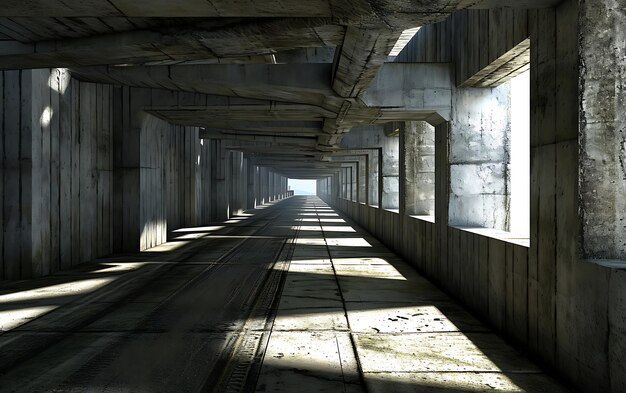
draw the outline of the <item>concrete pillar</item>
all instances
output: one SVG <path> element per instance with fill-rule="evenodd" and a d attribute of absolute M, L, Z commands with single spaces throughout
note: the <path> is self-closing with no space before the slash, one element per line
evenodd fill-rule
<path fill-rule="evenodd" d="M 580 135 L 579 183 L 581 200 L 579 212 L 582 224 L 583 250 L 586 258 L 605 259 L 626 261 L 626 116 L 626 20 L 624 12 L 625 1 L 580 1 L 579 21 L 580 31 L 579 51 L 583 67 L 579 70 L 580 100 Z M 557 82 L 569 88 L 570 94 L 576 94 L 575 88 L 562 76 Z M 568 125 L 575 119 L 560 117 Z M 562 140 L 566 135 L 564 129 L 559 135 Z M 570 107 L 570 113 L 576 112 L 575 107 Z M 568 59 L 561 59 L 563 64 L 572 64 L 564 62 Z"/>
<path fill-rule="evenodd" d="M 134 252 L 139 251 L 139 247 L 141 231 L 140 226 L 140 198 L 141 194 L 140 185 L 140 168 L 141 146 L 140 142 L 141 126 L 147 114 L 141 108 L 150 103 L 149 90 L 141 89 L 133 89 L 132 103 L 131 99 L 130 88 L 125 87 L 115 91 L 116 96 L 114 102 L 114 198 L 114 250 L 121 252 Z"/>
<path fill-rule="evenodd" d="M 257 191 L 255 183 L 256 167 L 250 158 L 246 158 L 246 168 L 247 166 L 246 175 L 247 186 L 246 201 L 246 209 L 252 209 L 256 207 L 256 199 Z"/>
<path fill-rule="evenodd" d="M 228 167 L 229 156 L 222 140 L 214 139 L 210 139 L 211 147 L 211 168 L 212 174 L 211 179 L 212 183 L 211 192 L 211 198 L 212 202 L 211 211 L 212 219 L 217 221 L 226 220 L 230 217 L 230 208 L 229 204 L 230 196 L 230 188 L 227 183 Z"/>
<path fill-rule="evenodd" d="M 276 173 L 274 173 L 274 188 L 275 200 L 279 200 L 280 198 L 280 190 L 281 182 L 280 184 L 281 178 L 281 176 Z"/>
<path fill-rule="evenodd" d="M 510 183 L 508 166 L 510 143 L 510 84 L 505 84 L 495 88 L 466 88 L 456 89 L 453 96 L 453 115 L 449 127 L 449 160 L 448 164 L 450 177 L 449 220 L 450 225 L 469 226 L 508 230 L 508 213 Z"/>
<path fill-rule="evenodd" d="M 254 179 L 254 183 L 255 207 L 261 204 L 262 204 L 262 197 L 261 176 L 261 169 L 258 165 L 254 165 L 254 175 L 253 173 Z"/>
<path fill-rule="evenodd" d="M 410 121 L 400 123 L 400 210 L 403 215 L 434 215 L 435 191 L 435 128 L 428 123 L 420 121 Z"/>
<path fill-rule="evenodd" d="M 368 163 L 367 154 L 357 156 L 358 162 L 358 180 L 359 184 L 358 189 L 357 201 L 361 203 L 367 203 L 368 199 L 368 190 L 369 186 L 368 175 Z"/>
<path fill-rule="evenodd" d="M 246 194 L 245 186 L 246 182 L 244 161 L 242 152 L 236 151 L 228 151 L 229 167 L 229 173 L 228 184 L 230 188 L 229 204 L 230 215 L 242 213 L 245 208 L 246 202 L 245 198 Z"/>
<path fill-rule="evenodd" d="M 358 190 L 359 182 L 358 163 L 352 163 L 350 166 L 351 187 L 351 191 L 350 200 L 355 201 L 357 201 Z"/>
<path fill-rule="evenodd" d="M 397 133 L 391 133 L 381 138 L 383 153 L 382 167 L 383 179 L 383 184 L 382 201 L 381 205 L 383 209 L 399 209 L 399 138 Z"/>
<path fill-rule="evenodd" d="M 262 203 L 267 203 L 270 201 L 269 180 L 269 171 L 266 167 L 261 167 L 261 179 L 260 179 L 262 198 Z"/>
<path fill-rule="evenodd" d="M 268 171 L 268 199 L 270 201 L 274 201 L 275 199 L 275 175 L 272 171 Z"/>

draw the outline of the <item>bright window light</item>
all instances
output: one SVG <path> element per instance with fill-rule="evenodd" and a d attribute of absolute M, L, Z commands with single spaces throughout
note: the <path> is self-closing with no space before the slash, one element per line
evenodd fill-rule
<path fill-rule="evenodd" d="M 530 213 L 530 72 L 526 71 L 511 80 L 511 127 L 510 172 L 511 184 L 510 217 L 510 232 L 526 237 L 529 237 Z"/>

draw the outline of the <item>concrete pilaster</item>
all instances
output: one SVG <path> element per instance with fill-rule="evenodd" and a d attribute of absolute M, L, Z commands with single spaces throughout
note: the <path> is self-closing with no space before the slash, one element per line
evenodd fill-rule
<path fill-rule="evenodd" d="M 455 90 L 453 98 L 453 119 L 449 125 L 449 160 L 448 164 L 450 176 L 449 222 L 453 225 L 472 226 L 508 230 L 509 179 L 510 95 L 510 84 L 505 84 L 495 88 L 463 88 Z"/>
<path fill-rule="evenodd" d="M 435 187 L 435 150 L 434 145 L 435 131 L 434 127 L 425 122 L 410 121 L 412 122 L 401 122 L 400 133 L 400 210 L 403 215 L 434 215 Z"/>
<path fill-rule="evenodd" d="M 230 188 L 226 182 L 228 170 L 228 152 L 225 148 L 223 140 L 210 139 L 211 147 L 211 168 L 212 174 L 211 178 L 212 184 L 211 190 L 212 198 L 211 214 L 213 219 L 217 221 L 228 219 L 230 215 L 229 202 Z"/>

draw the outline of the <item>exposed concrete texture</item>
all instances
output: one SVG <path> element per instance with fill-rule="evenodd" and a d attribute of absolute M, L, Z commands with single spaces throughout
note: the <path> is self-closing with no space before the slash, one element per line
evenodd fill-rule
<path fill-rule="evenodd" d="M 347 149 L 359 149 L 365 147 L 370 148 L 377 147 L 382 149 L 382 207 L 386 209 L 399 209 L 399 138 L 386 136 L 384 126 L 364 126 L 352 129 L 344 138 L 341 147 Z M 378 171 L 370 171 L 370 184 L 378 184 Z M 370 201 L 376 201 L 378 198 L 376 194 L 378 190 L 373 187 L 370 193 Z M 371 164 L 374 169 L 378 163 L 375 158 Z"/>
<path fill-rule="evenodd" d="M 119 104 L 115 109 L 114 115 L 115 133 L 115 210 L 114 221 L 115 249 L 119 251 L 137 251 L 156 246 L 166 241 L 168 232 L 181 226 L 207 222 L 211 217 L 202 217 L 201 213 L 207 211 L 200 202 L 208 204 L 212 201 L 202 195 L 202 180 L 208 181 L 205 161 L 209 151 L 207 146 L 201 145 L 197 129 L 172 125 L 147 113 L 143 109 L 150 106 L 153 99 L 159 99 L 159 91 L 124 87 L 116 90 L 116 100 Z M 167 97 L 175 100 L 179 97 Z M 201 166 L 206 170 L 200 171 Z"/>
<path fill-rule="evenodd" d="M 435 200 L 435 128 L 425 122 L 410 121 L 404 123 L 400 130 L 400 158 L 402 167 L 400 168 L 404 189 L 401 193 L 403 196 L 404 214 L 434 216 Z"/>
<path fill-rule="evenodd" d="M 579 156 L 579 142 L 586 143 L 578 129 L 596 129 L 579 122 L 579 80 L 590 83 L 591 89 L 581 91 L 591 112 L 581 114 L 582 118 L 604 114 L 606 109 L 613 110 L 612 97 L 620 69 L 609 70 L 604 63 L 614 61 L 615 46 L 605 50 L 622 37 L 607 25 L 603 35 L 594 23 L 614 23 L 608 15 L 591 23 L 588 16 L 607 9 L 593 2 L 580 3 L 576 1 L 566 1 L 553 9 L 523 11 L 526 17 L 517 12 L 501 11 L 507 18 L 485 24 L 482 16 L 493 17 L 499 10 L 479 11 L 478 21 L 452 26 L 443 29 L 428 27 L 423 28 L 418 39 L 431 46 L 415 46 L 417 56 L 430 55 L 442 43 L 454 41 L 465 43 L 468 52 L 450 51 L 451 58 L 468 78 L 487 65 L 492 52 L 502 54 L 516 45 L 508 39 L 526 31 L 531 37 L 531 236 L 529 247 L 513 239 L 504 239 L 493 233 L 480 233 L 452 228 L 447 225 L 449 183 L 448 156 L 467 154 L 470 138 L 453 147 L 452 135 L 448 140 L 448 125 L 439 126 L 436 133 L 437 153 L 436 188 L 437 221 L 433 223 L 420 219 L 403 219 L 395 213 L 335 199 L 329 201 L 406 258 L 503 332 L 563 375 L 574 388 L 587 392 L 621 392 L 626 387 L 623 354 L 626 350 L 624 340 L 624 276 L 623 271 L 591 263 L 581 257 L 580 230 L 583 224 L 579 212 L 584 203 L 579 192 L 579 163 L 591 163 L 584 150 Z M 596 70 L 604 69 L 605 76 L 585 79 L 586 67 L 579 68 L 581 57 L 587 56 Z M 601 144 L 612 158 L 620 148 L 613 134 L 609 133 L 611 143 Z M 476 154 L 491 160 L 498 157 L 495 151 L 477 149 Z M 600 123 L 597 129 L 606 131 L 620 121 Z M 504 26 L 512 26 L 511 35 L 498 33 Z M 612 12 L 625 7 L 611 3 Z M 455 15 L 448 21 L 463 20 L 464 16 Z M 609 178 L 604 173 L 598 175 L 601 182 Z M 595 42 L 605 42 L 603 46 L 594 48 Z M 491 32 L 475 26 L 490 26 Z M 461 54 L 476 52 L 478 57 Z M 608 95 L 605 101 L 594 99 Z M 466 66 L 476 67 L 469 73 Z M 612 181 L 622 181 L 617 175 Z"/>
<path fill-rule="evenodd" d="M 112 142 L 111 121 L 112 87 L 71 80 L 68 71 L 59 69 L 45 69 L 33 71 L 6 71 L 1 73 L 3 98 L 0 104 L 0 129 L 2 136 L 2 178 L 0 190 L 3 208 L 0 218 L 3 228 L 0 244 L 0 279 L 24 279 L 48 274 L 108 254 L 112 251 L 111 221 L 112 213 Z"/>
<path fill-rule="evenodd" d="M 477 320 L 457 305 L 359 227 L 341 218 L 335 223 L 326 222 L 328 216 L 338 217 L 319 200 L 309 197 L 302 212 L 303 222 L 299 229 L 296 245 L 256 391 L 281 391 L 290 390 L 315 391 L 324 390 L 363 391 L 357 369 L 357 359 L 367 391 L 393 392 L 456 391 L 470 386 L 478 391 L 505 391 L 562 392 L 566 390 L 505 344 Z M 352 340 L 352 348 L 345 342 Z"/>
<path fill-rule="evenodd" d="M 626 174 L 626 98 L 626 2 L 622 0 L 599 2 L 582 2 L 580 8 L 580 29 L 582 37 L 579 48 L 581 57 L 580 86 L 580 142 L 581 146 L 580 169 L 580 187 L 583 242 L 583 250 L 586 257 L 596 259 L 617 259 L 626 261 Z"/>
<path fill-rule="evenodd" d="M 524 7 L 524 2 L 516 1 L 516 6 L 508 7 L 501 3 L 493 7 L 477 7 L 493 9 L 470 9 L 456 12 L 444 21 L 423 26 L 413 39 L 396 58 L 395 62 L 450 62 L 454 59 L 454 72 L 457 86 L 465 85 L 479 81 L 489 74 L 502 76 L 504 69 L 494 73 L 504 64 L 521 53 L 527 56 L 527 45 L 523 51 L 511 51 L 530 36 L 530 28 L 529 21 L 533 12 L 529 10 L 537 6 Z M 477 3 L 489 4 L 493 5 L 491 0 Z"/>
<path fill-rule="evenodd" d="M 450 194 L 449 223 L 453 225 L 483 227 L 504 230 L 508 230 L 509 182 L 508 169 L 510 142 L 510 86 L 506 84 L 496 88 L 459 88 L 454 93 L 453 119 L 450 123 L 449 136 Z"/>
<path fill-rule="evenodd" d="M 146 112 L 153 102 L 184 103 L 188 96 L 161 90 L 120 87 L 76 81 L 63 68 L 32 71 L 7 71 L 2 73 L 3 99 L 0 114 L 3 137 L 2 186 L 3 213 L 0 217 L 4 235 L 0 237 L 0 279 L 23 279 L 44 275 L 117 251 L 138 251 L 166 242 L 169 231 L 185 226 L 205 224 L 219 218 L 224 219 L 249 207 L 246 200 L 247 163 L 241 152 L 232 152 L 225 165 L 232 166 L 221 179 L 227 188 L 221 189 L 218 179 L 211 179 L 212 168 L 216 168 L 215 158 L 230 154 L 225 143 L 220 151 L 211 152 L 210 142 L 200 139 L 198 128 L 173 125 Z M 285 193 L 277 185 L 286 178 L 279 176 L 271 195 L 275 200 Z"/>
<path fill-rule="evenodd" d="M 423 120 L 435 125 L 450 119 L 450 112 L 452 89 L 452 78 L 450 65 L 446 63 L 436 64 L 420 64 L 386 63 L 378 72 L 361 98 L 368 107 L 382 107 L 381 111 L 391 114 L 398 120 Z"/>

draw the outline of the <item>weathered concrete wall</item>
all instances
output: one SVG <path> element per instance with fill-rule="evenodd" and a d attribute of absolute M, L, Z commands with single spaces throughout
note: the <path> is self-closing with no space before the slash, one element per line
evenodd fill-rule
<path fill-rule="evenodd" d="M 459 86 L 524 40 L 529 37 L 530 27 L 530 11 L 522 9 L 496 8 L 497 9 L 464 10 L 453 13 L 449 18 L 442 22 L 422 27 L 416 35 L 396 58 L 395 62 L 454 62 L 456 83 Z"/>
<path fill-rule="evenodd" d="M 212 199 L 204 194 L 210 181 L 210 150 L 207 141 L 200 140 L 197 128 L 172 125 L 144 111 L 156 103 L 169 104 L 185 100 L 183 95 L 165 93 L 160 90 L 123 87 L 115 90 L 117 105 L 114 109 L 114 220 L 114 251 L 133 252 L 156 246 L 166 241 L 168 232 L 181 226 L 193 226 L 210 220 L 209 209 Z"/>
<path fill-rule="evenodd" d="M 114 226 L 115 240 L 115 251 L 135 252 L 153 247 L 166 241 L 169 232 L 180 227 L 202 225 L 216 221 L 223 221 L 260 203 L 264 203 L 280 198 L 280 185 L 284 178 L 263 167 L 259 176 L 248 176 L 248 159 L 240 152 L 229 150 L 230 141 L 216 139 L 200 140 L 198 127 L 185 127 L 171 124 L 150 114 L 150 107 L 162 105 L 176 106 L 204 100 L 202 95 L 170 92 L 164 90 L 122 87 L 115 90 L 117 105 L 114 110 L 115 202 Z M 252 190 L 261 191 L 255 200 L 249 201 L 247 197 L 250 181 L 253 185 Z M 253 187 L 255 182 L 261 182 L 260 187 Z"/>
<path fill-rule="evenodd" d="M 405 196 L 400 202 L 406 215 L 423 215 L 434 216 L 435 200 L 435 128 L 426 122 L 411 121 L 405 122 L 400 132 L 400 182 L 401 190 L 400 194 Z"/>
<path fill-rule="evenodd" d="M 448 133 L 450 178 L 449 221 L 450 225 L 481 227 L 508 230 L 510 180 L 509 175 L 510 139 L 510 84 L 505 84 L 495 88 L 458 88 L 453 97 L 453 114 Z"/>
<path fill-rule="evenodd" d="M 580 218 L 578 212 L 581 206 L 578 176 L 578 160 L 587 160 L 585 151 L 579 157 L 579 129 L 605 132 L 615 125 L 621 127 L 619 119 L 589 126 L 579 121 L 578 84 L 581 80 L 583 102 L 591 111 L 580 115 L 584 119 L 613 109 L 611 102 L 622 105 L 617 94 L 613 101 L 596 99 L 597 95 L 619 92 L 620 67 L 598 71 L 615 60 L 599 55 L 604 49 L 618 55 L 616 27 L 602 29 L 625 19 L 617 13 L 625 7 L 615 2 L 601 6 L 596 2 L 582 2 L 567 0 L 556 8 L 529 11 L 527 24 L 531 39 L 531 226 L 530 247 L 472 232 L 447 226 L 449 180 L 448 135 L 449 125 L 438 126 L 436 132 L 437 155 L 436 160 L 436 223 L 401 216 L 395 213 L 324 196 L 327 201 L 344 212 L 414 264 L 418 268 L 535 356 L 558 371 L 577 390 L 587 392 L 622 392 L 626 390 L 626 271 L 593 264 L 581 257 Z M 580 59 L 593 64 L 594 69 L 579 73 L 579 32 L 582 39 Z M 610 143 L 607 157 L 615 157 L 621 146 Z M 606 15 L 610 8 L 615 15 L 596 21 L 592 15 Z M 488 41 L 503 39 L 489 33 Z M 463 42 L 469 40 L 471 46 L 475 39 L 461 37 Z M 624 180 L 617 174 L 612 180 L 616 182 Z"/>
<path fill-rule="evenodd" d="M 150 89 L 125 88 L 76 81 L 62 68 L 24 71 L 4 71 L 0 73 L 2 100 L 0 104 L 0 151 L 2 155 L 0 171 L 0 280 L 24 279 L 48 274 L 119 251 L 138 251 L 166 242 L 168 232 L 179 227 L 198 225 L 227 218 L 254 206 L 254 201 L 246 201 L 247 187 L 262 179 L 248 178 L 247 161 L 238 151 L 230 153 L 222 141 L 200 140 L 198 128 L 172 125 L 145 112 L 154 102 L 166 105 L 191 101 L 189 96 Z M 276 186 L 271 193 L 266 183 L 267 200 L 285 195 L 286 178 L 273 174 Z"/>
<path fill-rule="evenodd" d="M 581 155 L 580 160 L 580 191 L 582 202 L 583 251 L 588 258 L 626 260 L 626 120 L 624 116 L 626 110 L 626 2 L 622 0 L 596 2 L 582 1 L 580 26 L 583 39 L 579 42 L 582 65 L 580 80 L 581 97 L 580 128 Z"/>
<path fill-rule="evenodd" d="M 0 238 L 0 279 L 19 279 L 48 274 L 111 252 L 112 161 L 111 152 L 112 137 L 110 132 L 112 90 L 110 86 L 73 81 L 65 70 L 44 69 L 32 71 L 5 71 L 0 73 L 3 98 L 0 104 L 0 129 L 2 136 L 2 179 L 0 190 L 2 234 Z"/>
<path fill-rule="evenodd" d="M 161 244 L 167 240 L 168 231 L 182 227 L 201 225 L 210 222 L 210 194 L 206 193 L 207 186 L 210 187 L 210 152 L 208 143 L 200 139 L 198 128 L 175 126 L 148 114 L 141 130 L 140 204 L 141 208 L 140 215 L 141 231 L 139 249 L 143 250 Z"/>
<path fill-rule="evenodd" d="M 382 125 L 373 125 L 354 128 L 343 138 L 341 147 L 347 149 L 359 149 L 365 147 L 377 147 L 382 149 L 382 171 L 383 175 L 382 204 L 383 208 L 388 209 L 399 209 L 399 138 L 396 136 L 386 136 Z M 375 154 L 373 160 L 370 160 L 370 204 L 377 205 L 374 201 L 378 201 L 378 188 L 374 185 L 378 184 L 378 158 Z"/>

